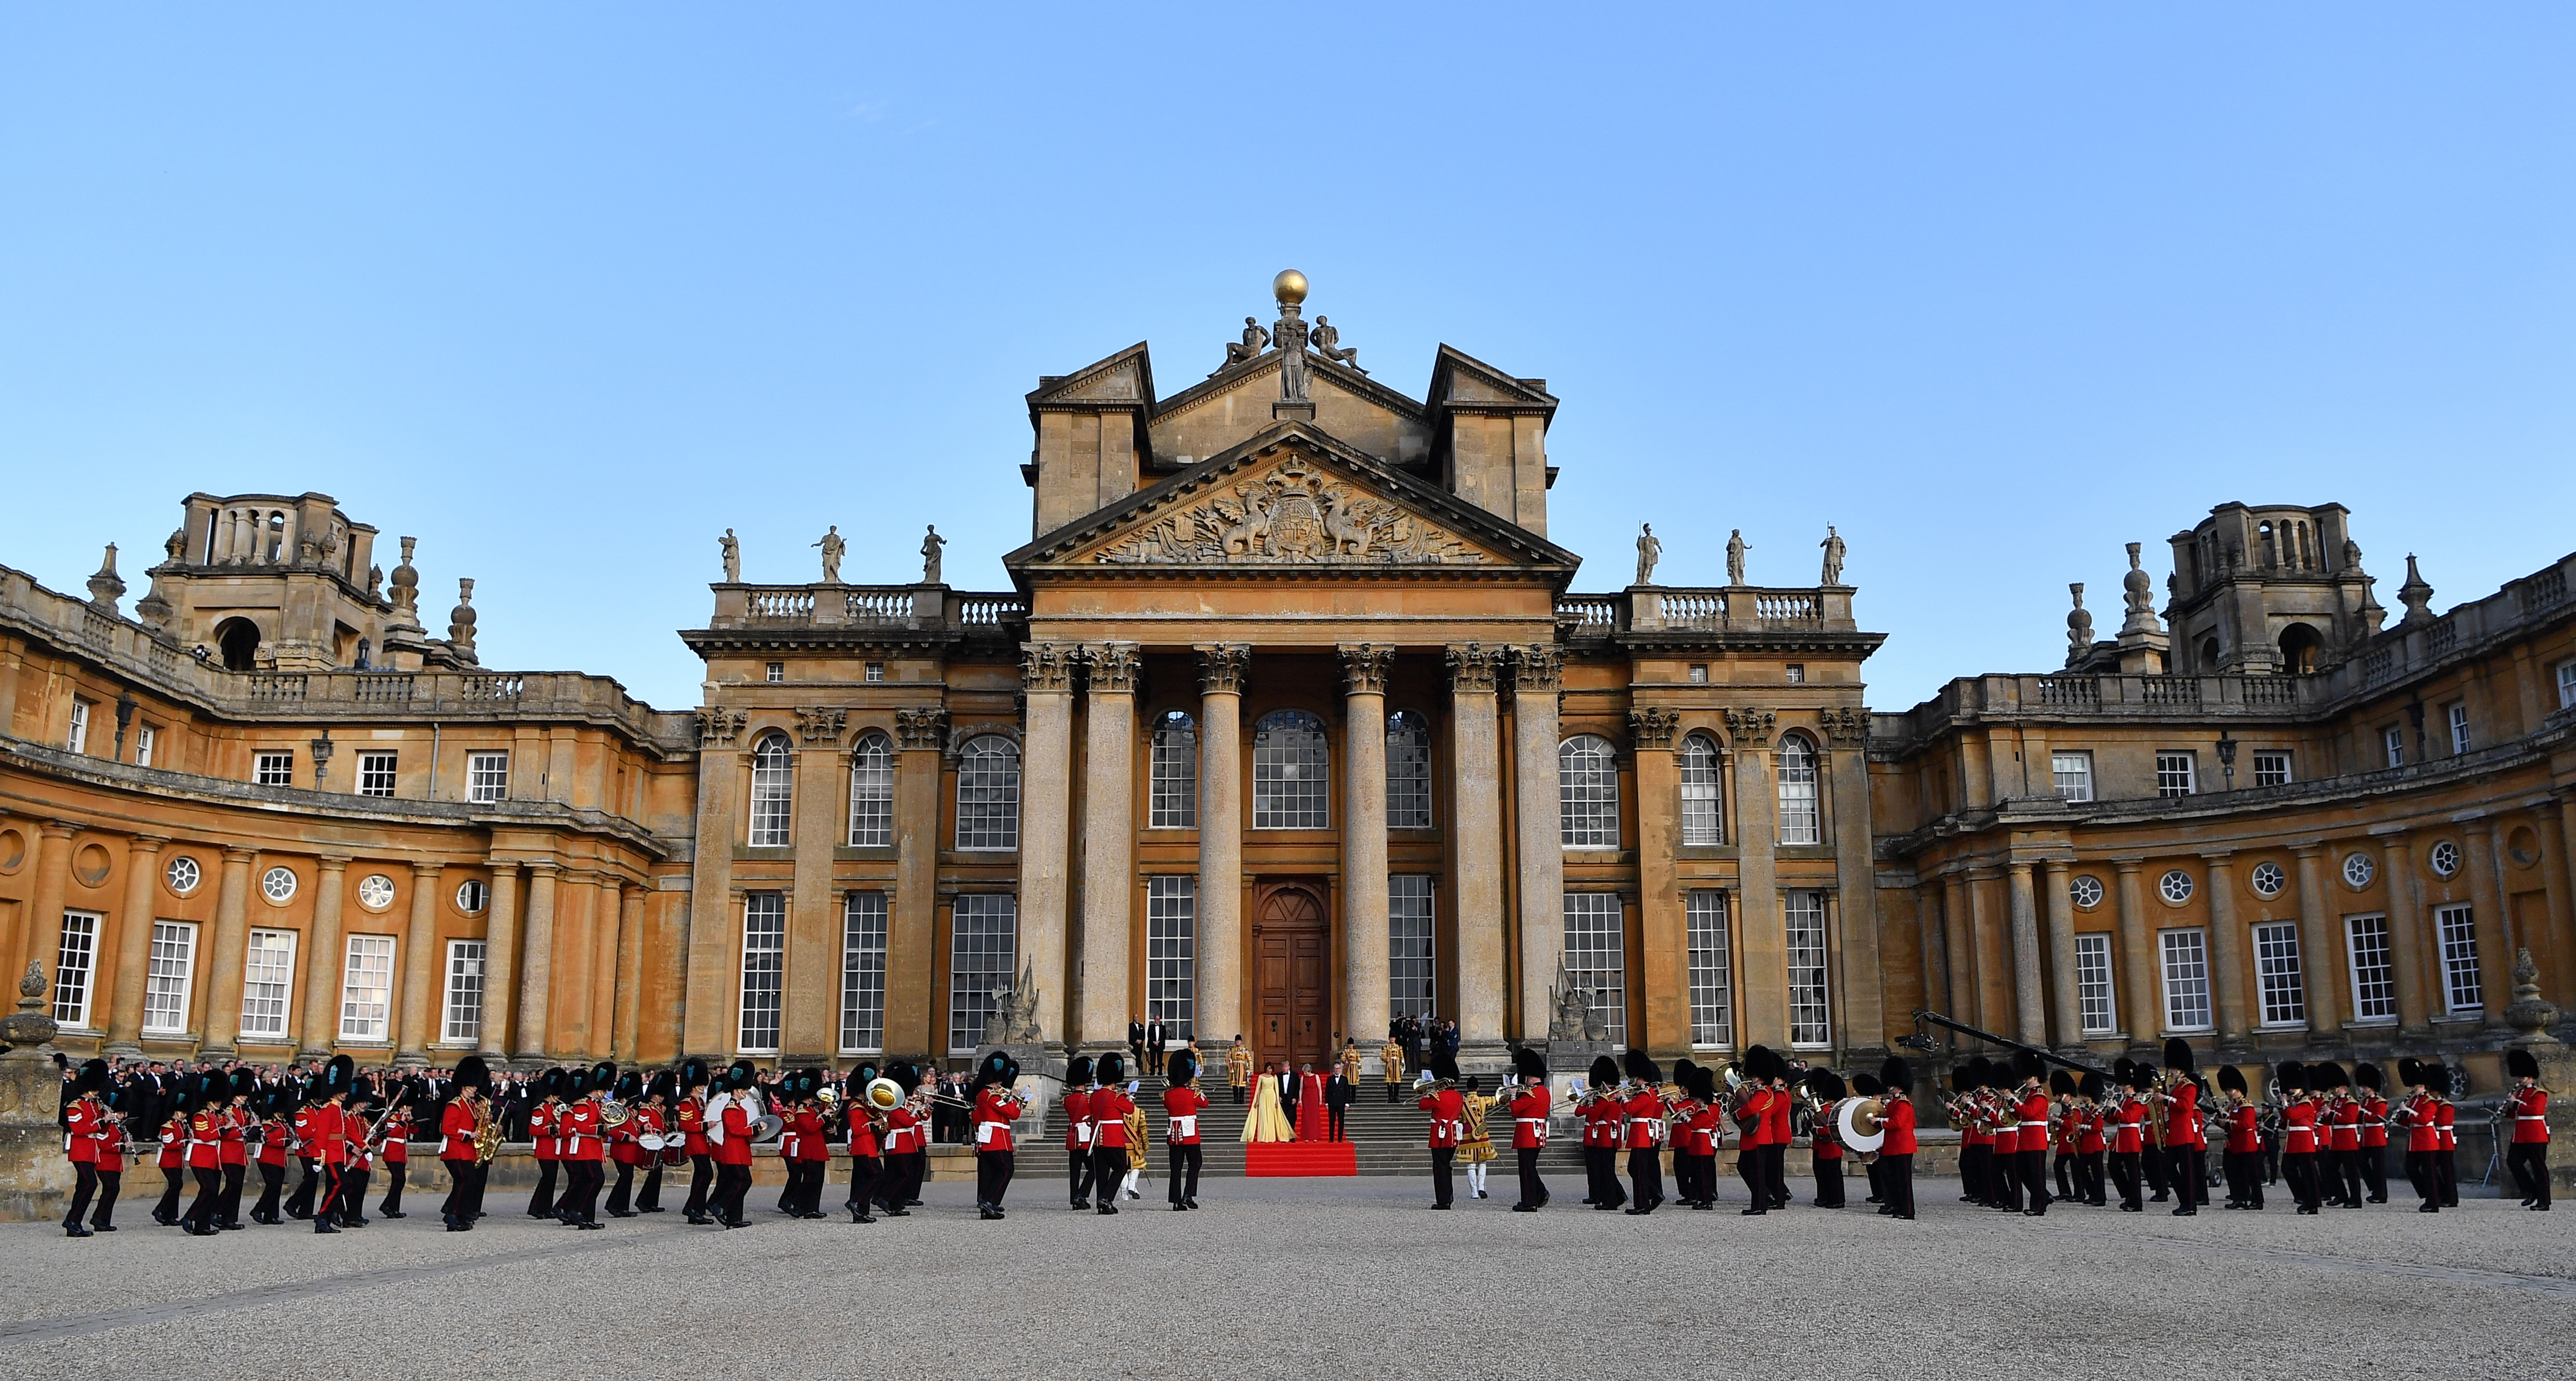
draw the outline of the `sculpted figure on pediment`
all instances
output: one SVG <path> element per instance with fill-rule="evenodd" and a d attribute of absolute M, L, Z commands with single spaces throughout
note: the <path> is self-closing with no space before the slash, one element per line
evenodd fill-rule
<path fill-rule="evenodd" d="M 1337 482 L 1302 460 L 1291 459 L 1265 474 L 1162 518 L 1096 553 L 1092 559 L 1105 564 L 1219 564 L 1252 563 L 1421 565 L 1482 563 L 1487 556 L 1458 537 L 1391 502 Z"/>

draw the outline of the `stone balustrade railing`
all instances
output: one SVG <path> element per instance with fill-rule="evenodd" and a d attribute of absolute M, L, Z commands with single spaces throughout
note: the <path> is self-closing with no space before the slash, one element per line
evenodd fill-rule
<path fill-rule="evenodd" d="M 1557 623 L 1574 639 L 1630 634 L 1660 636 L 1691 633 L 1854 632 L 1851 589 L 1840 587 L 1792 589 L 1756 587 L 1664 587 L 1646 586 L 1608 594 L 1564 594 L 1556 602 Z"/>
<path fill-rule="evenodd" d="M 1014 592 L 959 592 L 938 585 L 876 586 L 717 584 L 712 629 L 848 628 L 935 632 L 996 629 L 1027 617 L 1027 599 Z"/>

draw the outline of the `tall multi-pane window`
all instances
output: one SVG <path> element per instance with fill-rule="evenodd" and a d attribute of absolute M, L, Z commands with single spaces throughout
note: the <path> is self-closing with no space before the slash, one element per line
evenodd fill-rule
<path fill-rule="evenodd" d="M 2576 707 L 2576 660 L 2559 664 L 2556 669 L 2556 680 L 2560 709 Z"/>
<path fill-rule="evenodd" d="M 1303 710 L 1283 709 L 1264 716 L 1257 722 L 1254 740 L 1253 829 L 1329 829 L 1329 772 L 1326 727 L 1320 718 Z"/>
<path fill-rule="evenodd" d="M 359 753 L 357 761 L 357 795 L 390 798 L 395 795 L 397 771 L 397 754 L 392 751 L 371 750 Z"/>
<path fill-rule="evenodd" d="M 783 964 L 786 911 L 784 894 L 775 890 L 746 893 L 741 967 L 738 1048 L 747 1053 L 773 1052 L 779 1049 L 783 986 Z"/>
<path fill-rule="evenodd" d="M 1566 738 L 1560 745 L 1560 811 L 1561 845 L 1566 848 L 1616 848 L 1619 844 L 1618 784 L 1615 751 L 1607 738 L 1586 734 Z"/>
<path fill-rule="evenodd" d="M 1564 961 L 1575 982 L 1593 993 L 1592 1011 L 1603 1019 L 1611 1043 L 1626 1043 L 1626 1024 L 1623 913 L 1619 897 L 1613 893 L 1569 892 L 1564 896 Z"/>
<path fill-rule="evenodd" d="M 1021 779 L 1019 746 L 1010 738 L 998 734 L 976 736 L 958 751 L 957 849 L 1009 851 L 1017 849 Z"/>
<path fill-rule="evenodd" d="M 1831 1043 L 1827 978 L 1828 965 L 1824 892 L 1813 890 L 1793 890 L 1784 894 L 1789 1008 L 1789 1033 L 1792 1046 L 1816 1047 Z"/>
<path fill-rule="evenodd" d="M 2188 797 L 2196 792 L 2196 762 L 2194 753 L 2182 751 L 2178 752 L 2159 752 L 2156 756 L 2158 796 L 2166 798 Z"/>
<path fill-rule="evenodd" d="M 461 939 L 448 942 L 441 1022 L 442 1042 L 454 1044 L 479 1041 L 481 1034 L 487 946 L 484 940 Z"/>
<path fill-rule="evenodd" d="M 187 1031 L 196 925 L 185 922 L 155 921 L 153 927 L 144 998 L 143 1031 L 156 1034 L 178 1034 Z"/>
<path fill-rule="evenodd" d="M 2391 726 L 2383 731 L 2384 765 L 2391 768 L 2402 766 L 2405 762 L 2403 729 Z"/>
<path fill-rule="evenodd" d="M 2054 789 L 2057 795 L 2070 802 L 2088 802 L 2093 799 L 2092 754 L 2088 751 L 2052 753 L 2052 769 Z"/>
<path fill-rule="evenodd" d="M 505 800 L 508 788 L 508 756 L 507 752 L 472 752 L 467 755 L 467 801 L 474 803 L 490 803 Z"/>
<path fill-rule="evenodd" d="M 1150 876 L 1147 880 L 1147 956 L 1146 1021 L 1162 1021 L 1174 1045 L 1194 1035 L 1195 995 L 1195 910 L 1197 877 L 1186 874 Z"/>
<path fill-rule="evenodd" d="M 784 733 L 772 732 L 763 734 L 754 746 L 748 841 L 750 847 L 782 847 L 792 844 L 794 754 Z"/>
<path fill-rule="evenodd" d="M 1785 845 L 1813 845 L 1821 842 L 1818 758 L 1812 742 L 1803 735 L 1793 733 L 1782 739 L 1778 765 L 1779 842 Z"/>
<path fill-rule="evenodd" d="M 1725 894 L 1714 890 L 1693 890 L 1686 894 L 1686 942 L 1688 953 L 1693 1047 L 1698 1048 L 1731 1048 L 1734 1043 L 1731 994 L 1731 952 Z"/>
<path fill-rule="evenodd" d="M 2355 1021 L 2394 1021 L 2399 1016 L 2387 920 L 2383 914 L 2355 915 L 2346 919 L 2347 947 L 2353 992 Z"/>
<path fill-rule="evenodd" d="M 62 919 L 54 981 L 52 1015 L 57 1024 L 72 1028 L 87 1028 L 90 1011 L 101 917 L 91 912 L 65 911 Z"/>
<path fill-rule="evenodd" d="M 253 754 L 253 784 L 265 787 L 290 787 L 293 783 L 293 755 L 291 751 L 264 751 Z"/>
<path fill-rule="evenodd" d="M 1013 985 L 1016 942 L 1016 896 L 1007 892 L 957 895 L 953 909 L 949 1043 L 953 1051 L 968 1051 L 978 1046 L 994 1007 L 994 991 Z"/>
<path fill-rule="evenodd" d="M 1186 712 L 1174 710 L 1157 717 L 1151 736 L 1149 770 L 1149 829 L 1196 829 L 1198 747 L 1194 719 Z"/>
<path fill-rule="evenodd" d="M 382 935 L 352 935 L 347 937 L 339 1028 L 341 1040 L 383 1041 L 388 1035 L 395 947 L 394 937 Z"/>
<path fill-rule="evenodd" d="M 83 754 L 87 752 L 86 740 L 94 705 L 89 700 L 74 698 L 66 746 L 72 753 Z"/>
<path fill-rule="evenodd" d="M 1427 723 L 1421 715 L 1407 709 L 1388 715 L 1386 753 L 1387 775 L 1387 821 L 1389 829 L 1428 829 L 1432 827 L 1431 748 Z"/>
<path fill-rule="evenodd" d="M 2268 1026 L 2300 1025 L 2306 1021 L 2302 964 L 2296 923 L 2266 923 L 2253 927 L 2261 1022 Z"/>
<path fill-rule="evenodd" d="M 2468 753 L 2472 747 L 2467 706 L 2462 702 L 2456 702 L 2447 707 L 2446 717 L 2450 735 L 2451 751 L 2454 755 Z"/>
<path fill-rule="evenodd" d="M 1390 1019 L 1410 1015 L 1427 1021 L 1436 1009 L 1433 878 L 1423 874 L 1400 874 L 1389 877 L 1389 975 Z"/>
<path fill-rule="evenodd" d="M 297 934 L 293 931 L 273 929 L 251 929 L 246 938 L 240 1034 L 245 1038 L 281 1039 L 287 1036 Z"/>
<path fill-rule="evenodd" d="M 883 891 L 860 891 L 847 894 L 845 901 L 841 995 L 840 1049 L 845 1053 L 873 1052 L 883 1050 L 888 922 L 888 898 Z"/>
<path fill-rule="evenodd" d="M 2291 753 L 2284 751 L 2258 751 L 2253 754 L 2255 785 L 2259 787 L 2287 785 L 2293 780 Z"/>
<path fill-rule="evenodd" d="M 1720 758 L 1716 745 L 1707 735 L 1695 733 L 1684 738 L 1679 764 L 1682 813 L 1682 843 L 1686 846 L 1712 846 L 1724 843 L 1724 823 L 1721 799 Z"/>
<path fill-rule="evenodd" d="M 2480 1010 L 2483 1004 L 2477 937 L 2471 905 L 2461 904 L 2439 907 L 2435 912 L 2440 944 L 2447 1009 L 2454 1013 Z"/>
<path fill-rule="evenodd" d="M 156 730 L 150 725 L 137 727 L 135 743 L 134 765 L 147 767 L 152 765 L 157 736 Z"/>
<path fill-rule="evenodd" d="M 894 752 L 891 741 L 882 733 L 870 732 L 861 736 L 852 754 L 850 780 L 850 819 L 849 844 L 858 847 L 890 847 L 893 843 Z"/>
<path fill-rule="evenodd" d="M 2111 935 L 2092 932 L 2076 934 L 2074 954 L 2081 1033 L 2088 1035 L 2108 1034 L 2116 1030 L 2117 1020 L 2111 954 Z"/>
<path fill-rule="evenodd" d="M 2160 937 L 2166 1027 L 2172 1031 L 2202 1031 L 2211 1027 L 2210 981 L 2204 932 L 2195 928 L 2162 931 Z"/>

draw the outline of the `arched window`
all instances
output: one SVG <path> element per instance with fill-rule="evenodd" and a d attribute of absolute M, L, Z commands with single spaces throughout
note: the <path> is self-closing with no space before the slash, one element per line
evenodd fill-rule
<path fill-rule="evenodd" d="M 257 626 L 248 619 L 238 617 L 225 620 L 213 631 L 224 666 L 229 670 L 240 672 L 252 671 L 256 664 L 256 654 L 261 642 L 261 636 Z"/>
<path fill-rule="evenodd" d="M 2318 672 L 2322 639 L 2313 627 L 2303 623 L 2292 623 L 2282 631 L 2279 642 L 2285 672 L 2296 675 L 2311 675 Z"/>
<path fill-rule="evenodd" d="M 1194 720 L 1187 712 L 1172 710 L 1158 717 L 1152 730 L 1149 775 L 1149 829 L 1190 829 L 1196 827 L 1195 801 L 1198 751 Z"/>
<path fill-rule="evenodd" d="M 1717 746 L 1707 734 L 1693 733 L 1685 738 L 1680 756 L 1680 773 L 1682 808 L 1682 843 L 1687 846 L 1718 845 L 1724 843 L 1723 814 L 1720 793 L 1720 761 Z"/>
<path fill-rule="evenodd" d="M 1816 749 L 1804 735 L 1793 733 L 1781 740 L 1778 769 L 1779 841 L 1785 845 L 1820 843 L 1821 839 Z"/>
<path fill-rule="evenodd" d="M 892 813 L 894 782 L 894 756 L 892 743 L 883 733 L 871 731 L 860 737 L 851 760 L 849 843 L 853 846 L 890 847 L 893 843 Z"/>
<path fill-rule="evenodd" d="M 1615 751 L 1610 741 L 1595 735 L 1577 735 L 1561 742 L 1560 753 L 1561 843 L 1565 848 L 1617 848 L 1619 843 L 1618 790 Z"/>
<path fill-rule="evenodd" d="M 751 847 L 783 847 L 792 844 L 793 756 L 786 734 L 774 731 L 761 735 L 754 746 L 749 841 Z"/>
<path fill-rule="evenodd" d="M 971 738 L 959 752 L 956 845 L 959 850 L 1016 850 L 1020 793 L 1020 757 L 1018 745 L 1005 735 L 991 734 Z"/>
<path fill-rule="evenodd" d="M 1259 719 L 1255 733 L 1253 829 L 1329 829 L 1329 776 L 1327 731 L 1321 719 L 1307 711 L 1278 710 Z"/>
<path fill-rule="evenodd" d="M 1432 829 L 1431 762 L 1430 739 L 1426 720 L 1416 712 L 1402 709 L 1388 716 L 1386 751 L 1386 815 L 1389 829 Z"/>

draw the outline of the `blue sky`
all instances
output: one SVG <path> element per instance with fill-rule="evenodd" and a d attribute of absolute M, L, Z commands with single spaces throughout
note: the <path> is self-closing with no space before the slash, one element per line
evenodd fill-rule
<path fill-rule="evenodd" d="M 962 19 L 837 6 L 117 7 L 6 4 L 0 20 L 0 561 L 73 592 L 115 539 L 137 593 L 186 492 L 328 491 L 358 520 L 418 538 L 427 607 L 475 576 L 486 664 L 608 673 L 666 709 L 696 704 L 698 666 L 671 632 L 704 621 L 721 528 L 742 532 L 747 579 L 807 580 L 825 523 L 854 535 L 845 579 L 908 580 L 924 522 L 948 533 L 951 583 L 1001 588 L 1000 554 L 1028 537 L 1026 389 L 1145 338 L 1170 392 L 1201 374 L 1287 264 L 1383 381 L 1418 394 L 1443 340 L 1555 390 L 1553 537 L 1588 556 L 1578 589 L 1624 585 L 1637 521 L 1657 521 L 1670 584 L 1720 581 L 1725 530 L 1745 529 L 1757 583 L 1811 582 L 1826 523 L 1846 536 L 1864 625 L 1893 635 L 1868 668 L 1874 705 L 1910 706 L 1950 676 L 2058 663 L 2068 580 L 2115 610 L 2123 541 L 2142 540 L 2161 581 L 2165 539 L 2220 501 L 2346 503 L 2387 605 L 2414 549 L 2445 608 L 2568 552 L 2576 382 L 2576 12 L 2549 6 L 1406 8 L 979 9 Z"/>

